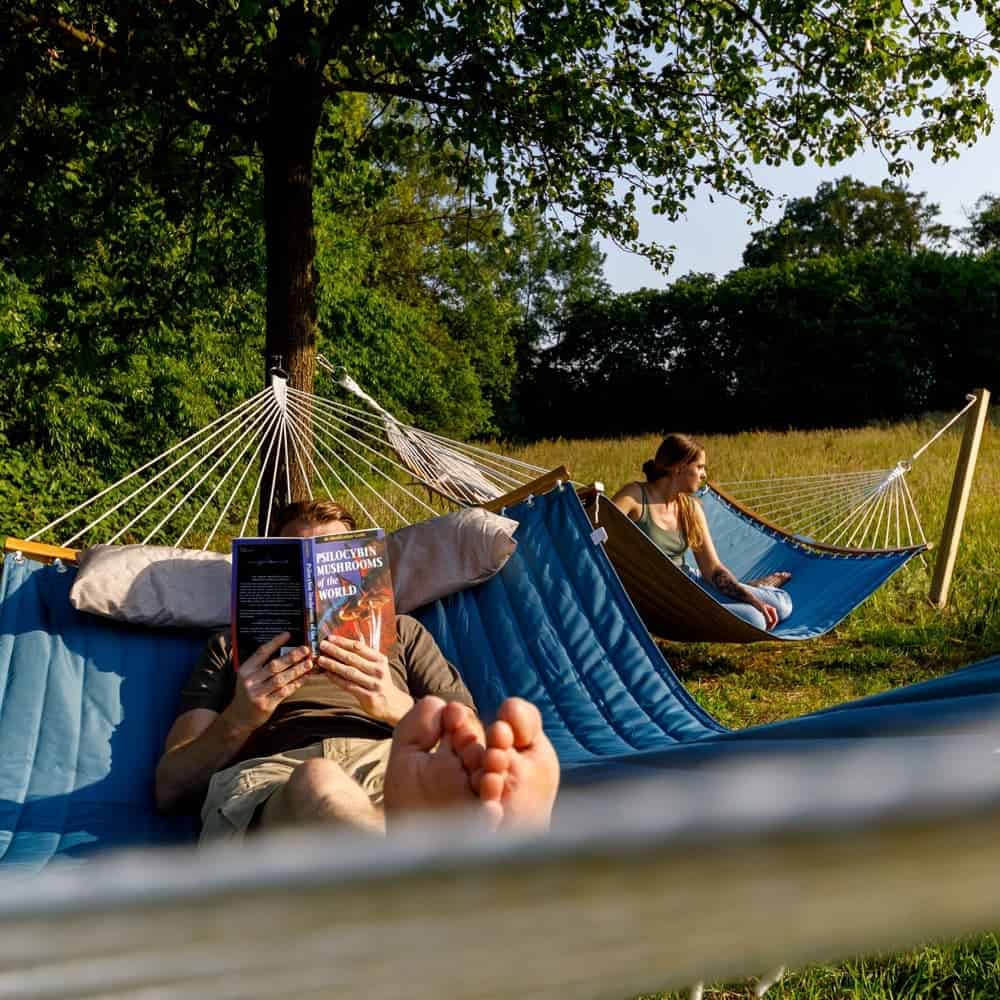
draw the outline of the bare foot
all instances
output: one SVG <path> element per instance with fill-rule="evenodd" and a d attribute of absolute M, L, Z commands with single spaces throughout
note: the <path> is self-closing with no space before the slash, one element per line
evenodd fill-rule
<path fill-rule="evenodd" d="M 401 813 L 443 809 L 477 803 L 477 797 L 470 784 L 469 774 L 481 768 L 484 749 L 482 726 L 473 712 L 461 703 L 446 703 L 440 698 L 429 696 L 420 700 L 396 726 L 384 785 L 384 803 L 387 825 Z"/>
<path fill-rule="evenodd" d="M 488 809 L 501 809 L 500 826 L 545 830 L 549 825 L 559 782 L 560 772 L 558 758 L 542 727 L 541 715 L 534 705 L 520 698 L 509 698 L 501 705 L 497 720 L 486 731 L 486 750 L 482 757 L 482 770 L 472 771 L 472 786 Z"/>
<path fill-rule="evenodd" d="M 747 581 L 747 585 L 752 586 L 774 587 L 779 588 L 784 586 L 792 577 L 792 573 L 787 571 L 775 571 L 755 580 Z"/>

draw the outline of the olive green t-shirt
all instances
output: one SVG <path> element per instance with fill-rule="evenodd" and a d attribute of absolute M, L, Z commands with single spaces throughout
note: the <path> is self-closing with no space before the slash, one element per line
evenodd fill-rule
<path fill-rule="evenodd" d="M 278 706 L 268 722 L 257 730 L 230 763 L 297 749 L 330 737 L 384 739 L 392 736 L 392 726 L 367 716 L 353 697 L 323 673 L 308 674 L 304 683 Z M 475 708 L 471 695 L 455 668 L 445 659 L 432 636 L 416 619 L 406 615 L 397 615 L 397 641 L 387 654 L 393 683 L 416 700 L 428 695 L 435 695 L 447 701 L 456 701 Z M 181 693 L 179 713 L 203 707 L 221 713 L 230 703 L 235 693 L 236 675 L 232 660 L 229 633 L 219 633 L 208 643 Z"/>

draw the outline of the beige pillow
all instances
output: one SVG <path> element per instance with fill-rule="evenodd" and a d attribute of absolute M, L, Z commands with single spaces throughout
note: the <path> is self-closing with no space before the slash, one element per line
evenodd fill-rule
<path fill-rule="evenodd" d="M 227 554 L 160 546 L 136 545 L 98 545 L 84 551 L 79 558 L 79 570 L 70 592 L 70 602 L 77 609 L 140 625 L 166 627 L 223 628 L 230 621 L 231 557 Z M 490 578 L 504 565 L 517 546 L 513 534 L 519 522 L 478 508 L 469 508 L 400 529 L 387 536 L 397 611 L 402 613 Z"/>
<path fill-rule="evenodd" d="M 79 570 L 70 592 L 70 602 L 75 608 L 140 625 L 170 627 L 221 628 L 229 624 L 230 616 L 231 558 L 228 554 L 150 545 L 97 545 L 82 552 L 79 558 Z"/>
<path fill-rule="evenodd" d="M 397 611 L 403 613 L 488 579 L 500 570 L 518 545 L 512 535 L 519 524 L 516 520 L 478 508 L 468 508 L 402 528 L 388 535 L 388 549 Z"/>

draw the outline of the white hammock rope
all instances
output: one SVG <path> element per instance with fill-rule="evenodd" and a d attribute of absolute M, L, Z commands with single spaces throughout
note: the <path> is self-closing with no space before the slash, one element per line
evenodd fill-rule
<path fill-rule="evenodd" d="M 398 455 L 409 473 L 420 482 L 464 505 L 493 499 L 544 474 L 546 469 L 472 445 L 455 441 L 400 422 L 368 393 L 347 373 L 333 365 L 320 354 L 317 358 L 319 367 L 334 376 L 339 386 L 365 402 L 381 419 L 381 433 L 385 435 L 384 439 Z M 320 405 L 335 410 L 348 420 L 353 419 L 372 427 L 371 413 L 325 399 Z"/>
<path fill-rule="evenodd" d="M 373 463 L 348 443 L 349 439 L 327 424 L 322 417 L 312 412 L 312 432 L 314 436 L 314 448 L 324 449 L 336 459 L 343 460 L 343 452 L 349 453 L 370 471 L 385 478 L 384 473 Z M 324 461 L 356 504 L 360 506 L 369 520 L 376 520 L 372 514 L 341 476 L 334 471 L 334 467 L 324 458 Z M 305 409 L 297 410 L 294 401 L 291 405 L 294 419 L 298 419 L 298 430 L 300 437 L 308 433 L 310 413 Z M 404 521 L 405 517 L 387 498 L 383 496 L 366 480 L 363 474 L 358 477 L 360 482 L 389 508 L 395 516 Z M 330 434 L 328 441 L 321 436 L 322 430 L 327 430 Z M 401 487 L 406 493 L 419 502 L 418 498 Z M 338 451 L 338 444 L 343 451 Z"/>
<path fill-rule="evenodd" d="M 293 410 L 297 398 L 309 399 L 314 403 L 313 418 L 313 430 L 318 436 L 321 430 L 329 431 L 333 454 L 338 454 L 336 446 L 339 445 L 352 454 L 370 470 L 383 479 L 389 478 L 386 472 L 351 446 L 352 441 L 388 465 L 394 467 L 401 472 L 408 473 L 408 469 L 384 453 L 385 442 L 369 432 L 353 427 L 349 423 L 327 417 L 330 407 L 325 406 L 326 400 L 293 389 L 290 390 Z M 399 489 L 415 502 L 432 514 L 437 513 L 431 506 L 423 502 L 419 496 L 413 493 L 400 484 Z M 381 449 L 376 448 L 361 440 L 360 437 L 367 437 L 381 445 Z M 369 488 L 378 496 L 378 491 L 366 483 Z M 354 431 L 353 437 L 345 431 Z"/>
<path fill-rule="evenodd" d="M 218 535 L 246 535 L 260 498 L 267 505 L 266 532 L 277 489 L 273 469 L 281 469 L 286 495 L 290 493 L 293 467 L 303 482 L 352 506 L 361 523 L 395 527 L 440 513 L 431 496 L 460 507 L 490 501 L 545 474 L 545 468 L 402 423 L 346 373 L 318 354 L 318 368 L 332 375 L 337 387 L 364 406 L 295 389 L 277 372 L 265 389 L 32 534 L 28 540 L 47 539 L 72 517 L 75 531 L 59 544 L 66 546 L 125 541 L 179 545 L 192 538 L 205 550 Z M 845 474 L 812 475 L 718 483 L 721 489 L 762 518 L 803 540 L 852 549 L 896 548 L 926 542 L 920 518 L 905 478 L 914 461 L 977 401 L 969 395 L 967 405 L 906 460 L 889 469 Z M 425 486 L 431 493 L 425 500 L 412 486 Z M 91 520 L 77 528 L 84 512 Z"/>
<path fill-rule="evenodd" d="M 265 404 L 272 393 L 272 388 L 266 388 L 234 409 L 179 442 L 163 453 L 71 509 L 30 535 L 26 540 L 36 540 L 49 533 L 57 526 L 98 501 L 116 489 L 154 466 L 160 461 L 184 446 L 207 434 L 213 427 L 224 421 L 230 421 L 256 405 Z M 91 522 L 81 532 L 61 544 L 69 546 L 113 511 L 108 511 L 100 518 Z M 112 509 L 117 510 L 119 505 Z"/>
<path fill-rule="evenodd" d="M 928 542 L 906 477 L 914 462 L 976 403 L 976 395 L 967 395 L 965 406 L 908 458 L 887 469 L 854 473 L 839 473 L 734 481 L 721 481 L 717 484 L 729 495 L 764 519 L 801 539 L 844 548 L 869 549 L 900 548 Z"/>
<path fill-rule="evenodd" d="M 290 495 L 293 470 L 313 494 L 314 489 L 352 507 L 360 524 L 396 527 L 441 513 L 440 502 L 464 507 L 496 498 L 546 472 L 541 468 L 403 424 L 345 374 L 340 380 L 346 391 L 365 404 L 364 408 L 289 387 L 285 376 L 276 372 L 265 389 L 33 533 L 28 540 L 46 540 L 66 547 L 125 542 L 196 546 L 207 550 L 217 537 L 245 536 L 254 527 L 258 501 L 266 505 L 265 533 L 270 530 L 270 516 L 279 481 Z M 427 487 L 432 493 L 425 499 L 413 486 Z M 319 358 L 321 367 L 332 368 L 325 358 Z M 62 527 L 64 538 L 53 534 Z"/>

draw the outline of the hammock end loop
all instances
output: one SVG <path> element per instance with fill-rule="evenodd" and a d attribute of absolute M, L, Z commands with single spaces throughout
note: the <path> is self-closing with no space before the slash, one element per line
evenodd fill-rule
<path fill-rule="evenodd" d="M 16 564 L 20 565 L 25 562 L 25 558 L 24 553 L 20 550 L 15 550 L 13 554 L 13 559 Z"/>
<path fill-rule="evenodd" d="M 67 568 L 62 559 L 58 557 L 54 559 L 52 564 L 55 568 L 57 573 L 64 574 L 68 571 Z"/>

